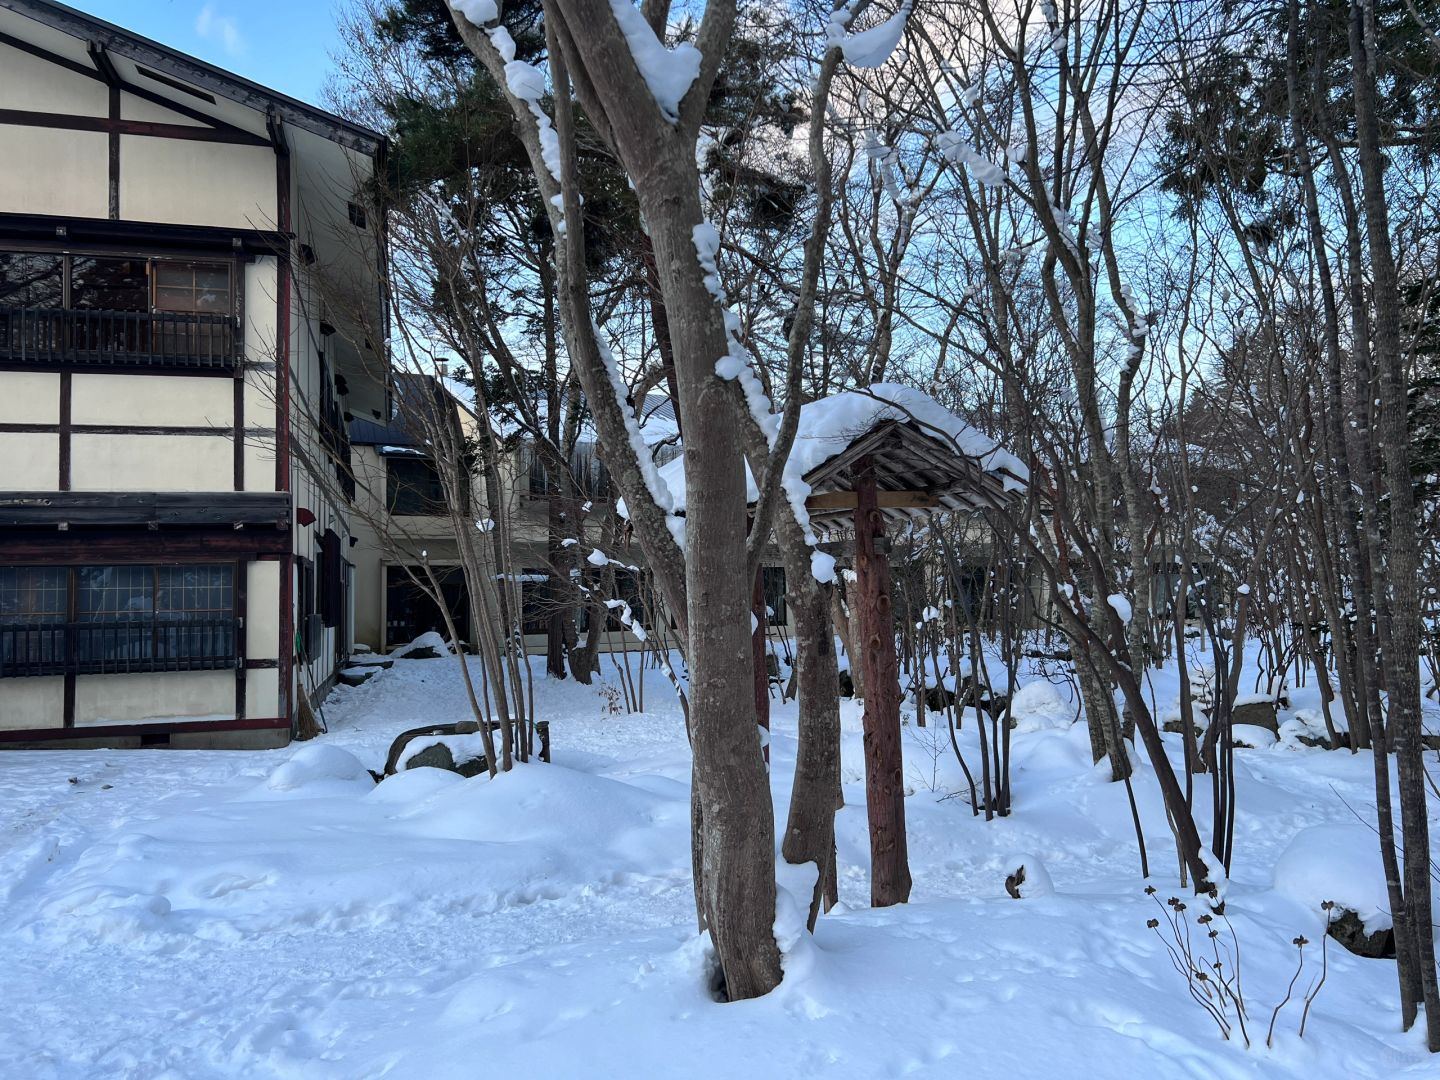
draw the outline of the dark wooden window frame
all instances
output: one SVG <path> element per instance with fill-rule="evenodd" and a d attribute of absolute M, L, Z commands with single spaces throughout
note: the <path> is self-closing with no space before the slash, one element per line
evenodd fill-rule
<path fill-rule="evenodd" d="M 247 562 L 209 559 L 164 562 L 46 563 L 27 562 L 7 564 L 5 568 L 63 570 L 66 611 L 61 619 L 56 612 L 37 613 L 37 618 L 23 622 L 24 612 L 0 617 L 0 678 L 57 676 L 235 669 L 243 667 L 243 594 Z M 101 566 L 124 566 L 151 571 L 150 611 L 103 620 L 78 610 L 81 571 Z M 194 608 L 193 612 L 207 617 L 187 619 L 163 617 L 191 613 L 193 609 L 173 608 L 165 612 L 156 607 L 162 569 L 180 567 L 229 569 L 229 608 Z"/>
<path fill-rule="evenodd" d="M 0 366 L 25 369 L 181 370 L 232 373 L 242 358 L 242 302 L 245 256 L 207 251 L 29 242 L 0 242 L 0 251 L 11 254 L 51 256 L 61 258 L 61 302 L 59 308 L 9 306 L 0 299 Z M 73 282 L 75 259 L 134 259 L 145 263 L 148 311 L 139 312 L 77 307 Z M 213 312 L 176 311 L 160 307 L 155 267 L 174 263 L 206 265 L 224 269 L 228 278 L 228 302 L 224 310 Z"/>

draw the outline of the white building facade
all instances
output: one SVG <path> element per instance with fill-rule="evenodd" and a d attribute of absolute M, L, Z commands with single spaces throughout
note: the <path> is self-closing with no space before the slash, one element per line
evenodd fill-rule
<path fill-rule="evenodd" d="M 348 419 L 385 416 L 383 254 L 362 189 L 385 155 L 382 136 L 62 5 L 40 0 L 8 0 L 0 9 L 0 361 L 0 745 L 274 746 L 288 741 L 303 702 L 323 695 L 351 644 L 352 529 L 347 501 Z"/>

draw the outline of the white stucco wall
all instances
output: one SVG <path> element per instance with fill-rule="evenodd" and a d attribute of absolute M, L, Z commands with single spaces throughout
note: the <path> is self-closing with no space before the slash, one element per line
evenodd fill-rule
<path fill-rule="evenodd" d="M 0 679 L 0 730 L 63 727 L 64 679 L 60 676 L 46 677 Z"/>
<path fill-rule="evenodd" d="M 158 375 L 140 377 L 130 374 L 101 374 L 77 372 L 72 381 L 72 423 L 85 425 L 175 426 L 233 428 L 233 384 L 228 378 Z"/>
<path fill-rule="evenodd" d="M 252 659 L 273 659 L 278 656 L 279 638 L 279 605 L 280 567 L 278 562 L 270 561 L 248 563 L 246 602 L 246 656 Z"/>
<path fill-rule="evenodd" d="M 277 669 L 253 669 L 246 672 L 246 717 L 255 719 L 272 718 L 282 715 L 283 709 L 279 696 L 279 673 Z"/>
<path fill-rule="evenodd" d="M 0 371 L 0 423 L 55 424 L 59 418 L 59 397 L 60 375 L 53 373 Z"/>
<path fill-rule="evenodd" d="M 233 491 L 233 438 L 220 435 L 114 435 L 74 434 L 72 438 L 71 460 L 72 490 L 80 491 Z"/>
<path fill-rule="evenodd" d="M 4 476 L 3 485 L 7 490 L 35 491 L 55 491 L 59 483 L 59 436 L 55 434 L 36 434 L 0 432 L 0 476 Z"/>
<path fill-rule="evenodd" d="M 103 218 L 108 214 L 108 136 L 102 132 L 62 130 L 0 124 L 0 144 L 4 153 L 4 167 L 0 169 L 0 207 L 4 212 Z"/>
<path fill-rule="evenodd" d="M 171 140 L 146 136 L 121 136 L 120 157 L 120 214 L 124 219 L 173 223 L 267 229 L 276 227 L 276 161 L 272 148 L 230 144 Z"/>
<path fill-rule="evenodd" d="M 75 726 L 114 723 L 128 724 L 163 719 L 221 719 L 234 717 L 236 677 L 234 671 L 165 672 L 106 675 L 80 675 L 76 679 Z"/>

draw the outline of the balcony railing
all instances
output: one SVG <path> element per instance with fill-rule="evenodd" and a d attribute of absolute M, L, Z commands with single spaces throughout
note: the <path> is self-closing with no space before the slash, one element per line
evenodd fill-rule
<path fill-rule="evenodd" d="M 235 320 L 229 315 L 210 313 L 137 312 L 82 309 L 0 307 L 0 361 L 42 364 L 66 363 L 110 367 L 155 366 L 219 369 L 232 369 L 239 355 Z"/>
<path fill-rule="evenodd" d="M 238 622 L 234 617 L 206 618 L 167 618 L 153 616 L 98 622 L 0 622 L 0 678 L 8 677 L 232 669 L 237 665 Z"/>

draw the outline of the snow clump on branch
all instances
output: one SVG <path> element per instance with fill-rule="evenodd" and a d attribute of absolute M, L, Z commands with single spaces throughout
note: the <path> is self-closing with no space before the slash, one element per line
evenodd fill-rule
<path fill-rule="evenodd" d="M 846 32 L 854 13 L 854 2 L 835 12 L 827 29 L 827 47 L 840 47 L 847 63 L 860 68 L 878 68 L 886 62 L 898 46 L 913 5 L 912 0 L 905 0 L 893 16 L 875 27 L 855 33 Z"/>
<path fill-rule="evenodd" d="M 680 103 L 699 74 L 703 54 L 693 44 L 681 43 L 670 49 L 661 42 L 640 11 L 630 0 L 611 0 L 611 9 L 627 42 L 632 57 L 665 119 L 673 124 L 678 122 Z"/>

